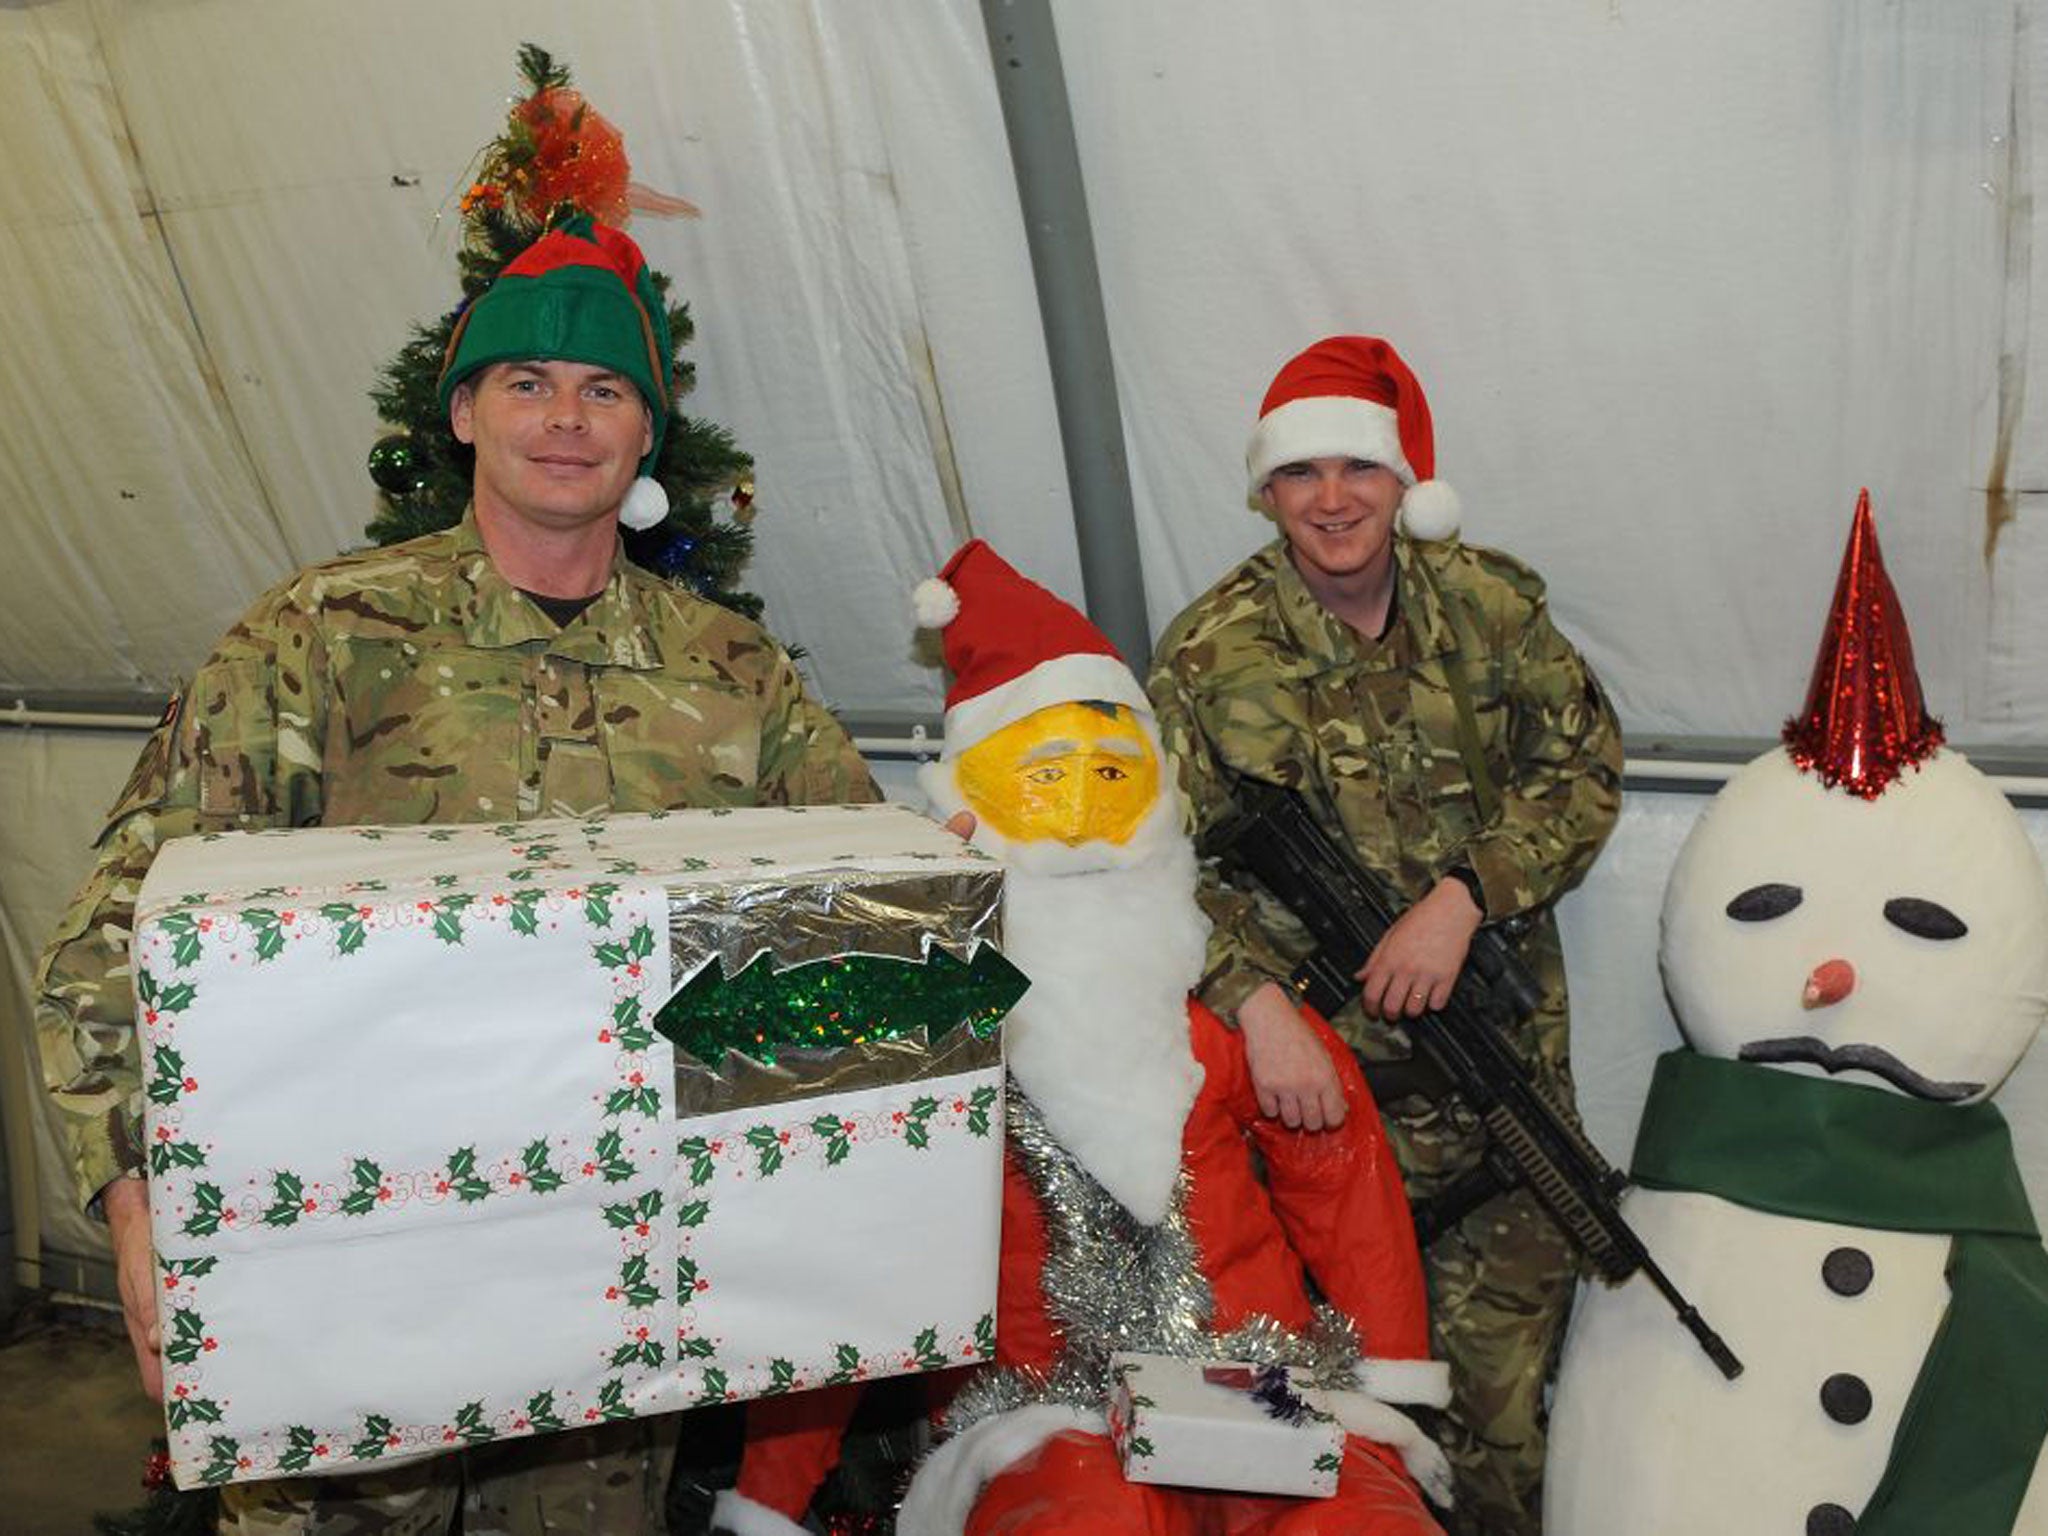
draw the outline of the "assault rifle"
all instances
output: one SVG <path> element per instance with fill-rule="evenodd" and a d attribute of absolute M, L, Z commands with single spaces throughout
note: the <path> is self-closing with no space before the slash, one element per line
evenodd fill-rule
<path fill-rule="evenodd" d="M 1409 1023 L 1417 1051 L 1481 1122 L 1488 1137 L 1480 1166 L 1416 1211 L 1418 1240 L 1424 1244 L 1494 1193 L 1525 1185 L 1566 1235 L 1583 1249 L 1599 1274 L 1610 1285 L 1644 1272 L 1726 1379 L 1738 1377 L 1744 1366 L 1658 1266 L 1614 1203 L 1627 1184 L 1574 1123 L 1537 1089 L 1508 1045 L 1503 1031 L 1541 1005 L 1541 990 L 1500 931 L 1487 925 L 1476 931 L 1463 969 L 1444 1008 Z M 1235 797 L 1241 810 L 1204 839 L 1204 849 L 1227 867 L 1250 875 L 1303 924 L 1317 946 L 1293 977 L 1298 992 L 1328 1018 L 1360 992 L 1356 974 L 1401 912 L 1400 903 L 1378 874 L 1360 865 L 1325 834 L 1296 792 L 1255 781 L 1239 780 Z"/>

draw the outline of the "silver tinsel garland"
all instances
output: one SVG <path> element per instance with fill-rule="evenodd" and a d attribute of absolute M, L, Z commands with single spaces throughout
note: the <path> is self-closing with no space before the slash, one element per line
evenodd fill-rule
<path fill-rule="evenodd" d="M 1124 1351 L 1297 1367 L 1315 1386 L 1352 1388 L 1360 1345 L 1350 1319 L 1321 1305 L 1309 1333 L 1294 1332 L 1267 1316 L 1254 1317 L 1227 1333 L 1213 1332 L 1213 1299 L 1186 1216 L 1187 1173 L 1183 1170 L 1166 1218 L 1156 1227 L 1144 1227 L 1110 1196 L 1048 1132 L 1037 1110 L 1012 1079 L 1008 1086 L 1008 1142 L 1040 1200 L 1047 1223 L 1048 1258 L 1041 1278 L 1046 1301 L 1065 1344 L 1049 1375 L 1006 1369 L 982 1372 L 959 1393 L 943 1420 L 946 1434 L 957 1433 L 986 1418 L 1034 1403 L 1055 1402 L 1088 1409 L 1100 1408 L 1111 1390 L 1110 1355 Z"/>

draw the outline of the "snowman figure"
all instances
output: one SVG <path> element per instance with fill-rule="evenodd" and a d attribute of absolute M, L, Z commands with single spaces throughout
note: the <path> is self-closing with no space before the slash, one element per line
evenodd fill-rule
<path fill-rule="evenodd" d="M 1664 902 L 1659 961 L 1687 1046 L 1659 1060 L 1638 1136 L 1625 1212 L 1657 1259 L 1748 1366 L 1725 1381 L 1642 1278 L 1582 1295 L 1565 1350 L 1554 1408 L 1545 1520 L 1554 1536 L 1980 1536 L 2048 1533 L 2048 1469 L 2037 1465 L 2048 1424 L 2048 1265 L 1993 1094 L 2023 1055 L 2048 1005 L 2048 882 L 2015 813 L 1924 712 L 1908 634 L 1880 557 L 1866 494 L 1859 503 L 1806 709 L 1785 728 L 1785 744 L 1741 769 L 1702 815 L 1675 863 Z"/>

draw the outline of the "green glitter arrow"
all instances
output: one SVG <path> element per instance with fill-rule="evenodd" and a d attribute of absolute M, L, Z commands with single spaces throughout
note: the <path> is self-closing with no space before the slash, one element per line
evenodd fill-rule
<path fill-rule="evenodd" d="M 982 945 L 968 962 L 934 946 L 921 963 L 879 956 L 847 955 L 779 970 L 765 953 L 729 980 L 716 959 L 697 973 L 654 1017 L 655 1029 L 699 1060 L 716 1066 L 729 1049 L 772 1065 L 779 1050 L 796 1047 L 829 1049 L 910 1036 L 921 1030 L 932 1044 L 963 1025 L 986 1039 L 1027 989 L 1027 979 L 991 946 Z"/>

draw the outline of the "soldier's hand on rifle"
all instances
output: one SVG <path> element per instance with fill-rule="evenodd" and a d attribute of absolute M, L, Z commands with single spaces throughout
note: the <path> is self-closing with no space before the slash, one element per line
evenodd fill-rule
<path fill-rule="evenodd" d="M 1447 1003 L 1483 915 L 1465 885 L 1454 877 L 1441 880 L 1391 925 L 1356 976 L 1362 984 L 1362 1005 L 1367 1014 L 1397 1021 L 1440 1009 Z"/>
<path fill-rule="evenodd" d="M 1280 1119 L 1287 1127 L 1311 1130 L 1334 1129 L 1342 1124 L 1349 1109 L 1331 1057 L 1288 993 L 1270 981 L 1251 994 L 1237 1010 L 1237 1021 L 1245 1043 L 1247 1063 L 1262 1115 Z"/>

